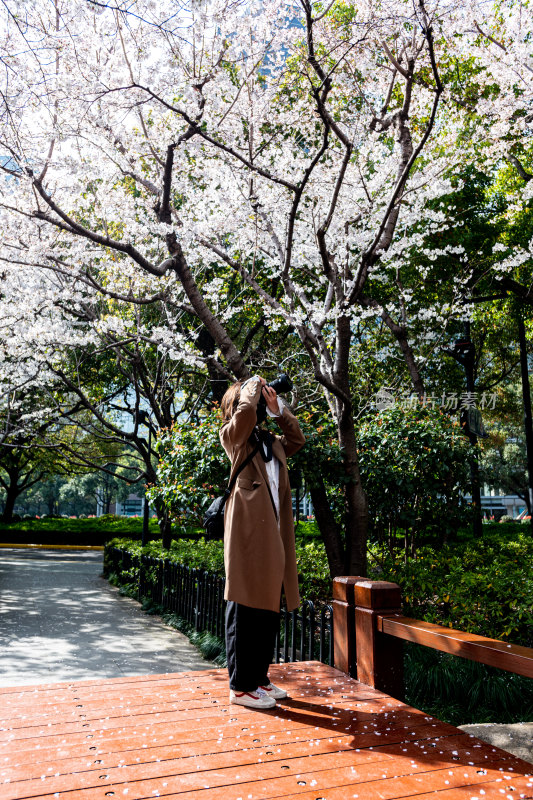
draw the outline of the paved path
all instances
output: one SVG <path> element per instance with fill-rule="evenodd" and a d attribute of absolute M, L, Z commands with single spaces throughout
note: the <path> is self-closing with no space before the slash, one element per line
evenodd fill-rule
<path fill-rule="evenodd" d="M 103 553 L 97 551 L 0 548 L 0 687 L 78 680 L 94 679 L 213 668 L 213 664 L 204 660 L 184 635 L 168 627 L 157 618 L 144 614 L 134 600 L 120 596 L 117 590 L 101 577 Z"/>
<path fill-rule="evenodd" d="M 472 734 L 486 742 L 509 752 L 533 764 L 533 722 L 524 722 L 512 724 L 498 724 L 490 723 L 463 725 L 459 726 L 463 731 Z"/>

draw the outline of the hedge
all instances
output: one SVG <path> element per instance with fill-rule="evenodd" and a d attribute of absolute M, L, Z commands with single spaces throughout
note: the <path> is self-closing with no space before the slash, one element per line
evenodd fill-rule
<path fill-rule="evenodd" d="M 469 631 L 531 646 L 533 604 L 531 568 L 533 542 L 524 529 L 505 531 L 495 526 L 481 541 L 467 540 L 438 551 L 428 547 L 421 548 L 416 560 L 407 563 L 380 556 L 376 549 L 372 551 L 370 577 L 398 582 L 402 587 L 405 614 Z M 499 670 L 415 645 L 407 644 L 405 648 L 406 699 L 408 703 L 453 724 L 489 722 L 518 722 L 533 719 L 533 681 Z M 331 586 L 323 544 L 303 538 L 296 543 L 302 597 L 320 602 L 330 600 Z M 151 542 L 142 552 L 155 557 L 165 558 L 223 575 L 223 543 L 201 540 L 194 542 L 183 540 L 173 542 L 170 551 L 164 551 L 158 541 Z M 138 541 L 115 538 L 108 544 L 140 555 L 141 549 Z M 112 576 L 113 582 L 134 594 L 130 575 Z M 214 642 L 222 654 L 223 642 Z M 214 647 L 211 636 L 207 646 Z"/>
<path fill-rule="evenodd" d="M 403 558 L 384 555 L 374 546 L 370 553 L 369 577 L 398 583 L 402 587 L 403 607 L 406 615 L 470 632 L 533 647 L 533 537 L 524 528 L 505 533 L 501 527 L 493 526 L 480 541 L 471 540 L 437 548 L 427 546 L 420 547 L 416 559 L 405 562 Z M 331 599 L 331 582 L 323 542 L 305 536 L 295 541 L 302 598 L 322 603 Z M 222 542 L 210 542 L 201 538 L 193 542 L 186 539 L 173 541 L 169 551 L 164 551 L 160 541 L 152 541 L 145 549 L 146 553 L 155 557 L 168 557 L 174 561 L 224 575 Z M 140 542 L 130 539 L 114 538 L 108 544 L 141 553 Z"/>
<path fill-rule="evenodd" d="M 160 539 L 150 542 L 142 549 L 140 541 L 127 538 L 113 538 L 107 543 L 107 547 L 115 547 L 127 550 L 134 555 L 146 554 L 158 558 L 168 558 L 173 562 L 186 564 L 188 567 L 206 570 L 217 575 L 224 576 L 223 543 L 218 541 L 207 541 L 202 537 L 193 541 L 188 539 L 172 540 L 170 550 L 164 550 Z M 323 544 L 314 540 L 304 540 L 296 542 L 296 548 L 300 579 L 300 588 L 302 599 L 310 599 L 316 602 L 329 602 L 331 595 L 331 582 Z"/>

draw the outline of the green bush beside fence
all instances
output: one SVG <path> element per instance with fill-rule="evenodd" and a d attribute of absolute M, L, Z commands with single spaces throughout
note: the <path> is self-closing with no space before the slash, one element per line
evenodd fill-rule
<path fill-rule="evenodd" d="M 153 548 L 116 547 L 115 543 L 105 549 L 104 575 L 125 594 L 139 599 L 146 611 L 161 614 L 166 622 L 183 631 L 199 644 L 205 657 L 212 658 L 205 650 L 206 643 L 211 651 L 218 648 L 217 664 L 223 655 L 225 622 L 224 617 L 224 576 L 198 565 L 185 564 L 168 557 L 168 551 L 153 554 Z M 327 604 L 316 610 L 313 602 L 304 600 L 298 609 L 290 612 L 283 606 L 281 610 L 279 631 L 276 641 L 274 657 L 275 662 L 319 660 L 327 664 L 332 664 L 332 606 Z"/>
<path fill-rule="evenodd" d="M 528 646 L 533 646 L 533 579 L 532 575 L 533 541 L 526 526 L 506 526 L 487 526 L 483 540 L 461 539 L 453 545 L 441 548 L 421 547 L 415 560 L 405 562 L 399 557 L 395 559 L 372 548 L 370 577 L 397 582 L 402 588 L 404 613 L 409 616 Z M 472 722 L 513 722 L 533 719 L 533 681 L 525 678 L 414 645 L 405 645 L 406 696 L 409 703 L 453 724 Z M 319 606 L 329 601 L 331 596 L 331 582 L 323 546 L 308 529 L 305 537 L 297 537 L 297 553 L 302 598 L 311 600 Z M 163 551 L 160 540 L 151 542 L 142 552 L 155 558 L 164 558 L 218 575 L 223 575 L 223 547 L 221 542 L 208 542 L 201 538 L 197 542 L 184 539 L 173 542 L 170 551 Z M 117 538 L 109 542 L 108 547 L 117 547 L 137 556 L 141 554 L 140 542 L 131 539 Z M 113 575 L 113 582 L 135 595 L 136 587 L 132 574 Z M 210 638 L 208 647 L 215 646 Z"/>
<path fill-rule="evenodd" d="M 405 563 L 403 556 L 392 558 L 373 547 L 371 551 L 369 577 L 398 583 L 402 590 L 404 613 L 409 616 L 470 632 L 533 647 L 533 539 L 523 526 L 506 533 L 503 526 L 495 526 L 479 540 L 468 539 L 438 549 L 427 546 L 420 547 L 416 558 Z M 331 595 L 331 582 L 324 547 L 320 541 L 312 538 L 309 530 L 305 538 L 297 537 L 296 548 L 302 599 L 308 599 L 318 604 L 329 602 Z M 194 541 L 184 539 L 173 541 L 169 551 L 164 551 L 160 541 L 149 542 L 143 552 L 154 557 L 168 557 L 173 561 L 220 575 L 224 574 L 222 542 L 210 542 L 201 538 Z M 127 538 L 114 538 L 108 544 L 138 554 L 142 551 L 140 542 Z"/>

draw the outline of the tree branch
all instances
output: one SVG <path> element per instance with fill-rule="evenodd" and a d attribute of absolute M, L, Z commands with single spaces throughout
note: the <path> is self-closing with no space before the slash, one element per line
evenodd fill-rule
<path fill-rule="evenodd" d="M 166 273 L 165 262 L 159 267 L 152 265 L 131 243 L 124 243 L 96 233 L 78 223 L 68 215 L 58 206 L 33 174 L 32 170 L 28 168 L 27 171 L 32 180 L 33 185 L 39 194 L 51 210 L 55 212 L 63 221 L 63 224 L 42 212 L 36 211 L 31 216 L 50 223 L 69 233 L 81 236 L 102 246 L 124 253 L 130 257 L 145 270 L 151 274 L 160 276 Z"/>
<path fill-rule="evenodd" d="M 417 146 L 407 158 L 410 149 L 412 149 L 411 138 L 406 123 L 407 104 L 410 100 L 414 64 L 410 65 L 410 85 L 407 87 L 402 111 L 404 140 L 401 142 L 403 151 L 399 169 L 399 174 L 380 226 L 371 245 L 362 257 L 361 264 L 349 293 L 346 301 L 347 305 L 352 305 L 357 299 L 364 287 L 371 265 L 380 258 L 381 254 L 389 245 L 393 235 L 399 211 L 399 206 L 395 208 L 397 201 L 401 195 L 408 179 L 413 165 L 424 147 L 433 129 L 436 117 L 437 110 L 443 89 L 435 58 L 433 39 L 431 30 L 428 26 L 424 32 L 428 47 L 436 86 L 430 117 L 422 138 Z M 423 9 L 422 0 L 419 1 Z"/>
<path fill-rule="evenodd" d="M 246 378 L 250 377 L 249 371 L 236 347 L 225 329 L 220 322 L 212 313 L 202 296 L 187 263 L 180 244 L 175 233 L 170 233 L 166 237 L 173 267 L 177 274 L 188 298 L 197 315 L 219 346 L 233 374 L 240 378 Z"/>
<path fill-rule="evenodd" d="M 518 172 L 521 177 L 527 182 L 533 179 L 533 174 L 526 171 L 525 169 L 517 157 L 512 154 L 508 156 L 508 160 L 514 165 Z"/>
<path fill-rule="evenodd" d="M 147 87 L 137 83 L 133 82 L 130 87 L 126 86 L 108 91 L 119 91 L 130 88 L 137 88 L 145 92 L 160 103 L 169 110 L 181 117 L 188 124 L 191 131 L 189 138 L 193 135 L 198 135 L 213 145 L 218 149 L 227 153 L 238 160 L 252 171 L 256 172 L 271 181 L 284 186 L 291 191 L 295 191 L 296 187 L 293 183 L 282 178 L 277 177 L 267 170 L 254 164 L 237 151 L 212 136 L 196 122 L 183 110 L 173 105 L 168 103 Z"/>

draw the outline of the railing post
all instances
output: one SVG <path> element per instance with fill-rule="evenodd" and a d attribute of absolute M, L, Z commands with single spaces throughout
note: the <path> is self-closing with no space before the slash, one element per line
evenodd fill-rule
<path fill-rule="evenodd" d="M 396 583 L 361 579 L 354 584 L 356 644 L 357 658 L 357 679 L 402 701 L 404 697 L 403 662 L 403 649 L 401 640 L 378 631 L 378 615 L 401 614 L 401 589 Z"/>
<path fill-rule="evenodd" d="M 334 666 L 352 677 L 356 677 L 357 668 L 356 651 L 355 611 L 354 596 L 354 585 L 359 581 L 364 579 L 356 576 L 341 576 L 333 578 L 333 597 L 332 606 L 333 610 Z"/>

